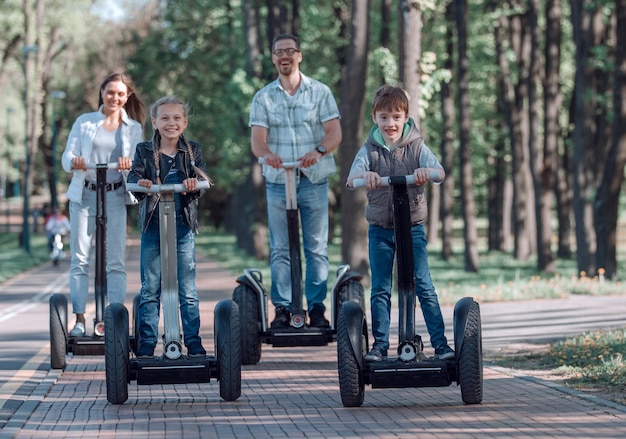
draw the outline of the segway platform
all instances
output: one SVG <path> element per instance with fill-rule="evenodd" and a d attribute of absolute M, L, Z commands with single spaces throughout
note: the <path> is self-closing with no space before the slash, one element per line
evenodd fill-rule
<path fill-rule="evenodd" d="M 450 377 L 456 376 L 456 366 L 451 362 L 436 359 L 423 361 L 416 361 L 406 362 L 398 358 L 389 358 L 382 361 L 372 362 L 368 363 L 368 367 L 364 368 L 364 379 L 366 384 L 370 384 L 374 388 L 401 388 L 424 387 L 438 387 L 449 386 L 452 382 Z"/>
<path fill-rule="evenodd" d="M 211 381 L 211 377 L 216 380 L 218 376 L 218 366 L 217 359 L 213 356 L 208 356 L 204 358 L 190 358 L 184 356 L 175 360 L 169 359 L 163 356 L 150 359 L 136 358 L 130 360 L 130 379 L 140 385 L 165 384 L 204 383 Z"/>
<path fill-rule="evenodd" d="M 336 339 L 334 331 L 327 328 L 302 327 L 304 328 L 275 328 L 265 335 L 265 342 L 276 347 L 314 346 L 325 346 Z"/>

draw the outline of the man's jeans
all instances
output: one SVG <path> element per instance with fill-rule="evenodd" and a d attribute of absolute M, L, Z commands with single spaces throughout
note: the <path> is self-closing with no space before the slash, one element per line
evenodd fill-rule
<path fill-rule="evenodd" d="M 369 254 L 372 277 L 371 305 L 372 319 L 372 332 L 375 340 L 374 344 L 386 351 L 389 347 L 391 296 L 395 248 L 394 230 L 371 225 L 368 230 L 369 244 Z M 418 224 L 411 227 L 413 243 L 414 273 L 416 292 L 430 337 L 432 347 L 436 350 L 447 347 L 447 340 L 444 334 L 445 328 L 437 296 L 431 279 L 427 256 L 427 241 L 423 224 Z"/>
<path fill-rule="evenodd" d="M 327 294 L 328 262 L 327 250 L 328 230 L 328 180 L 313 185 L 306 177 L 300 177 L 296 192 L 301 224 L 304 254 L 306 264 L 305 287 L 305 295 L 309 312 L 315 304 L 322 306 Z M 270 235 L 271 296 L 272 303 L 276 306 L 284 306 L 290 309 L 292 300 L 291 276 L 285 190 L 285 184 L 275 184 L 266 182 L 266 192 L 268 208 L 268 223 Z"/>
<path fill-rule="evenodd" d="M 96 191 L 85 188 L 83 192 L 82 203 L 70 202 L 70 247 L 71 257 L 70 280 L 69 284 L 73 310 L 74 314 L 84 314 L 90 285 L 89 266 L 96 226 Z M 106 227 L 106 260 L 107 294 L 109 303 L 124 303 L 126 293 L 127 281 L 125 266 L 126 234 L 126 221 L 127 215 L 124 186 L 114 191 L 106 192 L 106 214 L 107 218 Z"/>

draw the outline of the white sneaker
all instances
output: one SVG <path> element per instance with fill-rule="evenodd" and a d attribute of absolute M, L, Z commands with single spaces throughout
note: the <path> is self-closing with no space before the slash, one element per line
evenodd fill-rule
<path fill-rule="evenodd" d="M 85 333 L 85 324 L 81 322 L 77 322 L 73 329 L 70 331 L 69 336 L 74 337 L 79 337 L 84 335 Z"/>

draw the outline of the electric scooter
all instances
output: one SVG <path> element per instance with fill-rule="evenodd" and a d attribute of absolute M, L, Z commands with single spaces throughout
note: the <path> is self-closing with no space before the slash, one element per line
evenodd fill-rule
<path fill-rule="evenodd" d="M 407 185 L 416 184 L 413 175 L 383 177 L 382 187 L 392 186 L 395 243 L 397 247 L 396 258 L 398 283 L 399 331 L 397 357 L 390 356 L 380 361 L 367 361 L 363 358 L 369 349 L 367 336 L 368 332 L 364 308 L 353 302 L 344 303 L 339 311 L 337 335 L 339 385 L 343 406 L 355 407 L 363 405 L 365 383 L 377 388 L 439 387 L 450 385 L 454 380 L 461 388 L 462 401 L 467 404 L 477 404 L 482 402 L 483 376 L 482 367 L 482 340 L 480 311 L 479 304 L 470 297 L 461 298 L 455 305 L 453 320 L 454 343 L 456 356 L 449 360 L 441 360 L 436 357 L 425 357 L 422 340 L 415 330 L 415 315 L 416 301 L 409 199 Z M 355 179 L 353 183 L 354 188 L 365 186 L 365 179 Z M 439 172 L 433 172 L 429 179 L 439 178 Z"/>
<path fill-rule="evenodd" d="M 68 300 L 64 294 L 56 293 L 51 296 L 49 302 L 50 310 L 51 369 L 64 369 L 66 365 L 66 354 L 71 353 L 75 355 L 104 355 L 104 323 L 103 314 L 107 295 L 106 254 L 106 229 L 107 225 L 106 206 L 106 170 L 118 168 L 118 162 L 101 164 L 86 163 L 86 169 L 96 169 L 96 199 L 95 266 L 95 303 L 96 307 L 93 334 L 76 337 L 69 336 L 68 325 Z"/>
<path fill-rule="evenodd" d="M 50 258 L 54 266 L 58 266 L 59 262 L 64 259 L 65 259 L 65 255 L 63 239 L 63 235 L 59 233 L 55 233 L 53 237 L 52 244 L 52 249 L 50 253 Z"/>
<path fill-rule="evenodd" d="M 137 358 L 136 352 L 140 343 L 138 329 L 138 316 L 139 294 L 134 298 L 133 305 L 134 334 L 129 337 L 129 312 L 123 304 L 115 303 L 108 305 L 105 311 L 105 363 L 107 399 L 111 404 L 123 404 L 128 398 L 128 384 L 135 379 L 138 385 L 200 383 L 208 382 L 212 379 L 218 380 L 220 395 L 225 401 L 234 401 L 241 396 L 241 355 L 239 307 L 230 298 L 219 301 L 214 310 L 214 332 L 216 356 L 190 357 L 182 354 L 182 341 L 178 292 L 176 224 L 174 193 L 187 192 L 183 183 L 154 185 L 150 189 L 134 184 L 127 184 L 127 190 L 134 192 L 160 193 L 159 213 L 161 264 L 161 298 L 164 324 L 163 353 L 161 357 Z M 200 181 L 197 190 L 210 188 L 208 181 Z"/>
<path fill-rule="evenodd" d="M 295 162 L 283 162 L 282 166 L 285 171 L 286 210 L 289 244 L 292 294 L 290 327 L 284 328 L 271 328 L 268 322 L 268 294 L 263 282 L 261 271 L 253 268 L 244 269 L 244 274 L 237 279 L 238 284 L 233 294 L 233 299 L 239 306 L 241 316 L 241 342 L 242 364 L 248 365 L 260 362 L 263 343 L 278 347 L 311 346 L 324 346 L 336 340 L 336 324 L 338 310 L 345 301 L 352 301 L 364 308 L 364 295 L 361 283 L 362 275 L 350 269 L 349 265 L 341 265 L 336 272 L 336 279 L 332 288 L 330 323 L 329 328 L 306 327 L 306 311 L 303 305 L 303 287 L 299 224 L 299 214 L 296 191 L 296 172 L 301 166 L 300 161 Z M 261 157 L 258 163 L 265 163 Z"/>

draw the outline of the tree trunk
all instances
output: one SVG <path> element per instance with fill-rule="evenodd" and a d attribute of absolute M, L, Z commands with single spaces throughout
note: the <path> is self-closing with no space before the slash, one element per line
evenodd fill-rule
<path fill-rule="evenodd" d="M 613 104 L 614 116 L 612 137 L 609 152 L 605 163 L 603 176 L 600 188 L 597 192 L 595 204 L 595 217 L 598 246 L 597 257 L 597 268 L 605 270 L 606 278 L 614 278 L 617 274 L 617 260 L 616 256 L 617 238 L 618 202 L 624 177 L 624 168 L 626 164 L 626 0 L 616 0 L 615 5 L 617 43 L 615 47 L 615 66 L 613 94 Z"/>
<path fill-rule="evenodd" d="M 367 235 L 368 224 L 365 218 L 366 194 L 364 190 L 348 191 L 345 185 L 351 164 L 362 143 L 363 123 L 363 114 L 365 102 L 365 89 L 362 85 L 366 79 L 368 51 L 369 19 L 368 20 L 369 0 L 353 0 L 350 29 L 350 40 L 348 52 L 348 63 L 345 76 L 341 88 L 341 97 L 340 108 L 342 116 L 341 123 L 343 138 L 342 144 L 339 150 L 340 182 L 342 188 L 341 199 L 342 255 L 343 260 L 362 274 L 367 276 L 369 265 Z"/>
<path fill-rule="evenodd" d="M 458 83 L 459 134 L 460 145 L 459 149 L 460 165 L 460 177 L 463 218 L 464 222 L 465 270 L 469 272 L 479 272 L 479 264 L 475 209 L 473 190 L 470 137 L 470 126 L 469 77 L 469 62 L 467 54 L 467 5 L 466 0 L 454 0 L 457 31 L 458 63 Z"/>
<path fill-rule="evenodd" d="M 422 19 L 422 13 L 418 2 L 405 0 L 399 1 L 399 33 L 398 37 L 399 49 L 399 79 L 402 86 L 408 94 L 410 98 L 409 116 L 414 119 L 418 127 L 420 127 L 420 118 L 419 114 L 420 102 L 420 75 L 421 43 Z"/>
<path fill-rule="evenodd" d="M 593 69 L 592 65 L 589 61 L 592 45 L 591 33 L 592 29 L 591 23 L 594 12 L 584 8 L 582 2 L 571 0 L 572 10 L 573 34 L 576 47 L 575 64 L 576 64 L 574 97 L 575 101 L 574 112 L 573 155 L 572 159 L 574 196 L 573 201 L 575 223 L 578 273 L 590 273 L 595 272 L 596 240 L 593 222 L 593 212 L 591 202 L 595 185 L 593 164 L 595 160 L 595 147 L 592 143 L 595 131 L 594 122 L 594 110 L 596 105 L 591 92 Z"/>
<path fill-rule="evenodd" d="M 441 206 L 440 211 L 441 221 L 442 259 L 447 261 L 451 259 L 453 255 L 454 185 L 455 153 L 454 142 L 455 138 L 454 131 L 455 118 L 454 99 L 452 88 L 452 82 L 443 82 L 441 88 L 441 99 L 443 126 L 441 144 L 442 164 L 446 172 L 446 178 L 441 186 Z M 446 7 L 446 57 L 444 61 L 444 69 L 453 71 L 454 47 L 454 32 L 453 28 L 454 18 L 453 2 L 449 2 Z"/>
<path fill-rule="evenodd" d="M 545 7 L 546 12 L 545 53 L 544 96 L 543 104 L 544 112 L 544 130 L 543 159 L 540 170 L 538 186 L 540 190 L 536 195 L 539 202 L 538 211 L 537 268 L 544 271 L 553 272 L 555 267 L 552 249 L 552 208 L 558 163 L 558 146 L 561 133 L 559 118 L 562 102 L 562 96 L 560 87 L 561 37 L 561 22 L 562 14 L 559 0 L 548 0 Z"/>

